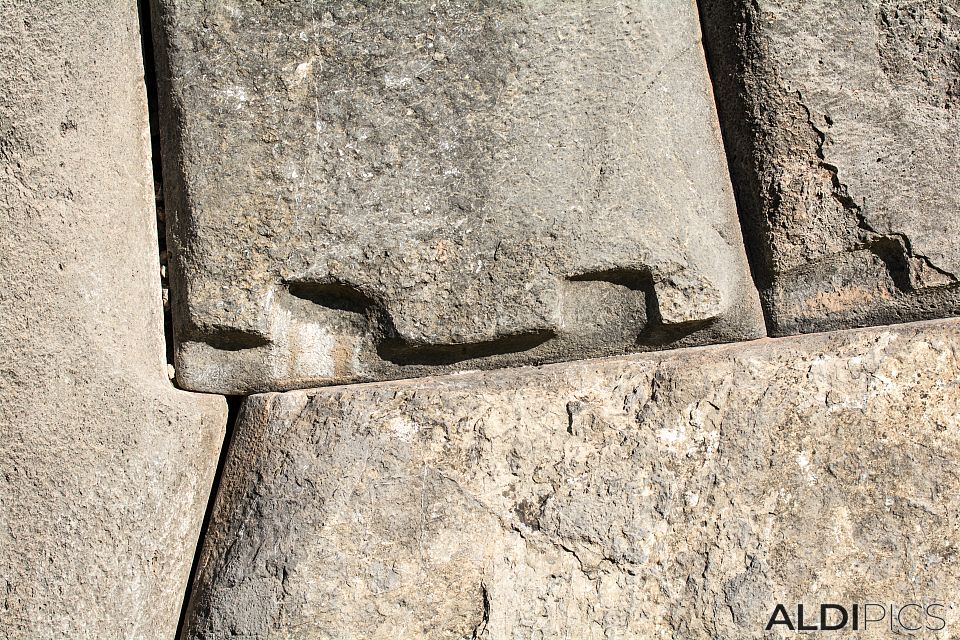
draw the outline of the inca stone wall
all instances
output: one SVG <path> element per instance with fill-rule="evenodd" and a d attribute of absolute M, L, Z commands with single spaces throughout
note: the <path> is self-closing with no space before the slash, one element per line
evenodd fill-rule
<path fill-rule="evenodd" d="M 955 0 L 872 0 L 861 2 L 831 0 L 701 0 L 701 5 L 718 91 L 718 98 L 745 227 L 772 335 L 778 335 L 955 315 L 960 309 L 960 233 L 960 180 L 960 3 Z"/>
<path fill-rule="evenodd" d="M 960 308 L 958 142 L 960 6 L 956 0 L 659 0 L 231 1 L 150 0 L 138 10 L 127 2 L 31 3 L 0 0 L 5 20 L 0 29 L 0 102 L 0 313 L 7 329 L 0 338 L 0 638 L 608 639 L 820 637 L 833 624 L 836 637 L 960 638 L 959 464 Z M 171 335 L 164 336 L 154 211 L 145 84 L 160 96 L 154 116 L 168 233 Z M 245 395 L 229 422 L 223 397 Z M 141 57 L 140 31 L 156 56 Z"/>

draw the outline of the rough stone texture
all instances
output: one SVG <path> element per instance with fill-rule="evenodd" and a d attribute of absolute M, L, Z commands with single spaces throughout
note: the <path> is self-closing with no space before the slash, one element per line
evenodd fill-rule
<path fill-rule="evenodd" d="M 162 76 L 166 78 L 165 180 L 170 217 L 178 382 L 187 388 L 233 394 L 535 362 L 755 337 L 765 333 L 746 263 L 692 2 L 421 0 L 406 2 L 323 1 L 304 3 L 158 1 L 155 22 Z"/>
<path fill-rule="evenodd" d="M 740 208 L 746 223 L 749 248 L 771 331 L 774 335 L 949 316 L 960 313 L 960 236 L 956 233 L 960 214 L 960 0 L 700 0 L 705 35 Z"/>
<path fill-rule="evenodd" d="M 960 322 L 946 321 L 551 366 L 250 397 L 242 410 L 202 557 L 187 638 L 756 638 L 761 633 L 776 603 L 821 603 L 946 601 L 947 632 L 923 637 L 957 637 L 960 560 L 957 548 L 960 523 L 960 361 Z M 856 637 L 891 637 L 877 626 Z"/>
<path fill-rule="evenodd" d="M 173 638 L 226 420 L 224 399 L 176 391 L 167 380 L 163 349 L 159 271 L 140 42 L 136 4 L 128 1 L 13 2 L 0 0 L 0 230 L 0 495 L 0 638 Z"/>

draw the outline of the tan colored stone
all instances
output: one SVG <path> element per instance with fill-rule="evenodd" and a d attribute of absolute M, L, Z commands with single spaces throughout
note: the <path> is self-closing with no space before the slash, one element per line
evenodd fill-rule
<path fill-rule="evenodd" d="M 777 602 L 816 609 L 820 603 L 942 603 L 948 631 L 924 637 L 953 638 L 960 627 L 960 558 L 957 547 L 960 519 L 960 323 L 949 321 L 678 351 L 648 356 L 249 397 L 243 408 L 205 548 L 189 620 L 188 638 L 646 638 L 686 639 L 795 637 L 761 633 Z M 876 624 L 856 637 L 889 638 L 889 629 Z"/>
<path fill-rule="evenodd" d="M 166 378 L 146 106 L 136 2 L 95 0 L 39 2 L 0 1 L 0 296 L 0 575 L 0 637 L 15 639 L 173 638 L 226 420 L 224 399 L 176 391 Z"/>

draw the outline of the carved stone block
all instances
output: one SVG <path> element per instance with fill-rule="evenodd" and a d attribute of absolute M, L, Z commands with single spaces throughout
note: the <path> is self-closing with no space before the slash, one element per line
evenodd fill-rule
<path fill-rule="evenodd" d="M 960 315 L 960 171 L 960 3 L 956 0 L 702 0 L 706 40 L 738 198 L 747 231 L 747 241 L 772 334 L 783 334 Z"/>
<path fill-rule="evenodd" d="M 168 378 L 164 349 L 160 276 L 148 120 L 137 3 L 117 0 L 18 0 L 0 3 L 0 282 L 0 638 L 62 640 L 174 637 L 227 421 L 227 405 L 222 397 L 178 391 Z"/>
<path fill-rule="evenodd" d="M 195 390 L 236 393 L 425 374 L 455 368 L 482 368 L 757 337 L 764 334 L 757 297 L 749 277 L 702 51 L 697 13 L 690 2 L 430 1 L 396 2 L 224 3 L 160 0 L 156 20 L 166 94 L 165 179 L 171 211 L 177 370 L 179 384 Z"/>
<path fill-rule="evenodd" d="M 250 397 L 243 406 L 200 563 L 186 638 L 308 637 L 349 639 L 532 638 L 760 638 L 777 602 L 816 611 L 820 603 L 937 603 L 951 630 L 957 623 L 960 574 L 956 548 L 960 510 L 960 323 L 950 321 L 576 363 Z M 885 624 L 874 624 L 863 637 L 890 634 Z"/>

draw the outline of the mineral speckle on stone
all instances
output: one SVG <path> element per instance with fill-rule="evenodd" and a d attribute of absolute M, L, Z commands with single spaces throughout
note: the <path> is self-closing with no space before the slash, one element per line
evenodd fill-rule
<path fill-rule="evenodd" d="M 765 333 L 741 241 L 706 70 L 695 8 L 689 2 L 466 2 L 427 2 L 199 3 L 182 0 L 160 0 L 156 14 L 159 61 L 169 99 L 165 111 L 165 182 L 170 220 L 178 382 L 189 389 L 241 393 L 546 361 L 756 337 Z"/>

